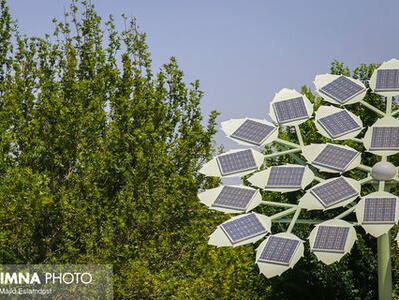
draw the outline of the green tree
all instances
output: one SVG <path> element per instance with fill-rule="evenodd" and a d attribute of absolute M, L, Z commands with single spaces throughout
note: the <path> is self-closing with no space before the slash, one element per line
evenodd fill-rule
<path fill-rule="evenodd" d="M 212 156 L 217 113 L 212 111 L 205 126 L 199 105 L 203 95 L 198 81 L 188 84 L 184 83 L 184 75 L 173 58 L 154 74 L 144 33 L 139 31 L 135 21 L 124 18 L 125 30 L 117 32 L 112 15 L 105 23 L 97 14 L 92 5 L 85 1 L 73 1 L 63 23 L 54 19 L 55 32 L 42 38 L 22 36 L 9 13 L 5 0 L 1 0 L 0 5 L 0 209 L 0 256 L 2 264 L 37 263 L 89 263 L 114 264 L 114 290 L 116 299 L 183 298 L 203 299 L 226 298 L 252 298 L 255 292 L 247 287 L 249 281 L 246 274 L 252 261 L 252 251 L 246 248 L 234 253 L 227 249 L 222 256 L 206 244 L 208 234 L 226 217 L 209 211 L 197 202 L 197 189 L 217 184 L 216 180 L 205 179 L 197 173 L 200 166 Z"/>

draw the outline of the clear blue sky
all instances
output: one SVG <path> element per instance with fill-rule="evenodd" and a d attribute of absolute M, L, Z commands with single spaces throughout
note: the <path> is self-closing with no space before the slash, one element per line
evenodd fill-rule
<path fill-rule="evenodd" d="M 105 17 L 111 14 L 118 17 L 122 12 L 129 16 L 135 16 L 141 29 L 146 32 L 155 68 L 168 61 L 169 57 L 175 56 L 184 72 L 188 81 L 199 79 L 205 95 L 202 104 L 203 112 L 207 113 L 215 109 L 220 112 L 219 122 L 233 118 L 251 117 L 268 119 L 268 103 L 282 87 L 298 89 L 304 84 L 313 87 L 314 75 L 329 72 L 330 63 L 335 59 L 344 62 L 351 68 L 363 63 L 378 63 L 391 58 L 399 58 L 399 24 L 398 19 L 399 1 L 373 1 L 337 0 L 333 1 L 235 0 L 157 0 L 93 0 L 99 15 Z M 21 31 L 26 34 L 42 36 L 52 31 L 53 27 L 51 21 L 52 17 L 61 17 L 69 2 L 62 0 L 8 0 L 13 16 L 18 19 Z M 216 141 L 225 145 L 227 149 L 241 148 L 219 133 Z M 121 19 L 116 17 L 117 23 L 122 24 Z"/>

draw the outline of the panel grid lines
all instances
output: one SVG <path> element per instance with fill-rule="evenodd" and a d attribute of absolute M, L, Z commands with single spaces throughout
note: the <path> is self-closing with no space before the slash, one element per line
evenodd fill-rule
<path fill-rule="evenodd" d="M 399 69 L 382 69 L 377 71 L 376 86 L 375 91 L 398 91 L 399 89 Z"/>
<path fill-rule="evenodd" d="M 358 194 L 358 193 L 343 177 L 339 177 L 329 182 L 319 185 L 315 187 L 310 190 L 311 192 L 319 201 L 325 208 L 335 205 Z"/>
<path fill-rule="evenodd" d="M 217 160 L 221 171 L 222 175 L 226 175 L 257 169 L 257 167 L 252 151 L 250 149 L 222 155 L 218 156 Z"/>
<path fill-rule="evenodd" d="M 372 136 L 370 150 L 399 150 L 399 127 L 373 127 L 372 130 Z"/>
<path fill-rule="evenodd" d="M 364 212 L 363 217 L 363 223 L 371 223 L 390 224 L 395 223 L 396 209 L 396 198 L 365 198 Z"/>
<path fill-rule="evenodd" d="M 298 240 L 287 238 L 282 237 L 270 236 L 267 241 L 265 246 L 262 251 L 261 255 L 259 257 L 258 261 L 277 264 L 288 265 L 290 262 L 295 252 L 299 245 L 300 241 Z"/>
<path fill-rule="evenodd" d="M 231 134 L 231 137 L 235 138 L 254 144 L 259 145 L 272 133 L 276 130 L 276 128 L 263 123 L 247 119 L 244 123 Z"/>
<path fill-rule="evenodd" d="M 336 138 L 346 134 L 352 132 L 361 128 L 360 126 L 352 116 L 345 110 L 340 111 L 321 118 L 317 120 L 332 138 Z"/>
<path fill-rule="evenodd" d="M 331 226 L 319 226 L 317 232 L 314 244 L 312 250 L 316 251 L 329 252 L 335 252 L 344 253 L 346 243 L 348 236 L 349 231 L 349 227 Z"/>
<path fill-rule="evenodd" d="M 300 166 L 296 167 L 286 166 L 272 166 L 269 175 L 266 187 L 301 187 L 304 175 L 305 167 Z"/>
<path fill-rule="evenodd" d="M 224 186 L 214 202 L 211 206 L 226 208 L 234 209 L 238 210 L 245 211 L 256 192 L 256 190 L 252 189 L 243 188 L 228 186 Z"/>
<path fill-rule="evenodd" d="M 220 225 L 220 226 L 225 233 L 229 239 L 233 244 L 257 236 L 267 233 L 266 229 L 258 219 L 255 214 L 251 213 L 252 214 L 245 215 L 241 217 L 234 220 L 228 221 Z"/>
<path fill-rule="evenodd" d="M 293 98 L 273 103 L 273 107 L 277 118 L 278 123 L 285 123 L 297 120 L 308 118 L 308 115 L 304 101 L 302 97 Z"/>
<path fill-rule="evenodd" d="M 348 101 L 365 90 L 365 88 L 342 75 L 325 86 L 320 89 L 321 92 L 337 101 L 342 104 Z"/>
<path fill-rule="evenodd" d="M 312 163 L 318 165 L 328 167 L 340 171 L 344 171 L 348 166 L 359 154 L 359 152 L 352 150 L 347 149 L 337 146 L 331 144 L 327 144 L 327 145 L 317 156 Z"/>

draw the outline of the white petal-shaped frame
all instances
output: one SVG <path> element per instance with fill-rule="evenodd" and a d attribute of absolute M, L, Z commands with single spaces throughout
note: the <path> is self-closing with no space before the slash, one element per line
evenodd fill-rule
<path fill-rule="evenodd" d="M 357 195 L 350 197 L 334 205 L 328 207 L 324 207 L 323 205 L 309 189 L 305 194 L 299 201 L 299 207 L 309 210 L 324 210 L 324 211 L 340 207 L 343 207 L 354 201 L 359 195 L 361 189 L 361 185 L 358 181 L 351 178 L 346 177 L 342 176 L 358 193 Z M 313 187 L 314 188 L 320 186 L 337 179 L 336 177 L 329 179 L 322 182 Z"/>
<path fill-rule="evenodd" d="M 360 153 L 346 166 L 344 170 L 337 170 L 333 168 L 330 168 L 326 166 L 322 166 L 318 164 L 314 164 L 312 163 L 315 159 L 329 144 L 325 144 L 311 144 L 302 148 L 302 154 L 306 159 L 306 160 L 321 171 L 331 173 L 343 173 L 347 171 L 355 168 L 360 165 L 361 161 L 361 157 Z M 345 149 L 354 151 L 358 152 L 356 150 L 346 145 L 342 145 L 334 144 L 332 145 Z"/>
<path fill-rule="evenodd" d="M 278 128 L 273 124 L 265 120 L 255 119 L 249 118 L 246 118 L 242 119 L 232 119 L 221 123 L 221 127 L 224 132 L 229 138 L 233 140 L 239 144 L 247 146 L 263 146 L 272 142 L 276 139 L 278 138 Z M 257 144 L 245 141 L 241 139 L 236 138 L 232 135 L 246 120 L 250 120 L 264 124 L 272 127 L 275 129 L 259 144 Z"/>
<path fill-rule="evenodd" d="M 301 124 L 305 122 L 309 119 L 310 119 L 313 113 L 313 106 L 312 104 L 306 96 L 300 93 L 293 89 L 288 89 L 284 88 L 277 93 L 273 99 L 270 104 L 269 110 L 269 114 L 274 123 L 278 124 L 279 123 L 275 112 L 272 104 L 294 98 L 302 97 L 302 98 L 304 102 L 307 114 L 307 117 L 302 119 L 296 120 L 289 122 L 285 122 L 281 125 L 292 126 L 293 126 Z"/>
<path fill-rule="evenodd" d="M 375 91 L 377 82 L 377 71 L 380 70 L 399 69 L 399 60 L 395 59 L 392 59 L 388 61 L 383 63 L 382 63 L 380 67 L 374 71 L 371 77 L 370 76 L 369 85 L 375 94 L 376 94 L 387 97 L 391 96 L 395 96 L 399 95 L 399 91 Z"/>
<path fill-rule="evenodd" d="M 223 247 L 232 246 L 234 247 L 251 243 L 254 243 L 261 239 L 268 234 L 271 230 L 271 219 L 265 215 L 254 213 L 249 213 L 256 215 L 261 224 L 265 227 L 267 232 L 263 234 L 258 235 L 252 238 L 246 239 L 242 241 L 233 244 L 221 227 L 224 223 L 241 218 L 249 214 L 240 215 L 233 217 L 217 227 L 217 228 L 209 237 L 208 244 L 213 245 L 219 247 Z"/>
<path fill-rule="evenodd" d="M 335 262 L 340 260 L 346 253 L 350 252 L 351 248 L 352 248 L 354 243 L 357 239 L 356 232 L 353 226 L 349 223 L 343 220 L 335 219 L 330 220 L 326 221 L 315 226 L 315 227 L 311 232 L 308 238 L 309 240 L 311 250 L 316 256 L 319 260 L 328 265 Z M 348 227 L 349 229 L 348 235 L 346 241 L 344 248 L 344 253 L 334 252 L 318 251 L 315 249 L 313 249 L 315 243 L 318 230 L 320 226 L 329 226 Z"/>
<path fill-rule="evenodd" d="M 263 164 L 264 160 L 264 155 L 261 153 L 252 149 L 237 149 L 235 150 L 231 150 L 215 157 L 211 160 L 203 165 L 199 171 L 199 173 L 203 174 L 207 176 L 222 177 L 226 178 L 233 177 L 239 177 L 251 173 L 255 171 L 254 169 L 237 173 L 227 175 L 223 176 L 219 167 L 217 159 L 221 156 L 224 155 L 238 152 L 242 151 L 249 150 L 252 152 L 255 162 L 257 168 L 258 168 Z"/>
<path fill-rule="evenodd" d="M 260 273 L 264 274 L 267 278 L 269 278 L 280 275 L 287 270 L 294 267 L 294 265 L 298 262 L 300 258 L 304 256 L 304 245 L 303 241 L 293 234 L 292 233 L 282 232 L 272 236 L 293 239 L 299 241 L 299 245 L 296 250 L 291 259 L 289 265 L 282 265 L 273 263 L 269 263 L 258 260 L 270 236 L 267 237 L 259 246 L 256 250 L 256 262 L 259 268 Z"/>
<path fill-rule="evenodd" d="M 270 191 L 281 192 L 281 193 L 290 192 L 303 189 L 312 182 L 314 178 L 314 173 L 310 170 L 308 166 L 305 166 L 305 169 L 302 181 L 300 187 L 291 188 L 275 187 L 270 187 L 266 185 L 268 181 L 271 169 L 271 167 L 265 170 L 256 173 L 247 179 L 253 185 L 262 189 Z M 302 167 L 301 165 L 293 164 L 285 164 L 280 167 Z"/>
<path fill-rule="evenodd" d="M 399 152 L 399 150 L 370 150 L 372 141 L 372 136 L 373 128 L 376 127 L 398 127 L 399 129 L 399 120 L 389 116 L 385 117 L 377 120 L 367 131 L 364 137 L 363 142 L 364 146 L 368 152 L 369 152 L 376 155 L 384 156 L 388 156 L 393 155 Z"/>
<path fill-rule="evenodd" d="M 399 231 L 395 239 L 398 244 L 399 247 Z"/>
<path fill-rule="evenodd" d="M 324 136 L 333 140 L 341 140 L 350 139 L 355 137 L 360 133 L 363 128 L 363 124 L 360 118 L 352 113 L 346 110 L 353 119 L 359 124 L 360 128 L 358 129 L 342 135 L 338 137 L 334 138 L 329 134 L 319 122 L 319 119 L 326 117 L 335 113 L 337 113 L 342 111 L 344 110 L 333 106 L 320 106 L 315 115 L 315 121 L 314 123 L 319 133 Z"/>
<path fill-rule="evenodd" d="M 378 237 L 387 232 L 398 222 L 399 216 L 399 198 L 396 196 L 390 193 L 382 191 L 378 191 L 367 195 L 360 200 L 357 205 L 355 210 L 357 219 L 359 224 L 363 227 L 365 231 L 375 237 Z M 363 223 L 363 219 L 365 203 L 365 198 L 388 198 L 396 198 L 396 205 L 394 223 L 388 224 L 367 224 Z"/>
<path fill-rule="evenodd" d="M 262 197 L 259 190 L 254 189 L 247 186 L 239 185 L 230 185 L 231 187 L 235 187 L 243 189 L 253 190 L 255 193 L 248 204 L 247 208 L 245 210 L 231 209 L 223 207 L 215 206 L 213 205 L 223 188 L 225 186 L 220 186 L 216 188 L 210 189 L 200 193 L 198 195 L 200 202 L 206 205 L 211 209 L 219 211 L 226 213 L 237 213 L 248 212 L 258 206 L 262 201 Z"/>
<path fill-rule="evenodd" d="M 343 75 L 323 74 L 315 76 L 314 84 L 319 95 L 326 101 L 333 104 L 343 105 L 347 105 L 359 102 L 360 101 L 364 98 L 367 92 L 367 90 L 364 84 L 359 80 L 349 77 L 345 76 L 345 77 L 365 89 L 361 92 L 357 94 L 344 103 L 343 104 L 326 94 L 321 91 L 320 90 L 327 85 L 337 79 Z"/>

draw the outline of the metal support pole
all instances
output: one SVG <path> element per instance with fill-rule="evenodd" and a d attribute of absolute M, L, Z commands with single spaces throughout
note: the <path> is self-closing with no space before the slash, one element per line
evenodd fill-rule
<path fill-rule="evenodd" d="M 392 267 L 391 263 L 390 242 L 390 232 L 389 232 L 382 235 L 377 238 L 378 267 L 378 288 L 379 300 L 392 300 Z"/>
<path fill-rule="evenodd" d="M 385 116 L 385 113 L 381 111 L 372 105 L 368 103 L 363 100 L 361 100 L 360 103 L 374 112 L 378 114 L 383 117 Z"/>
<path fill-rule="evenodd" d="M 393 98 L 392 96 L 388 96 L 386 100 L 387 100 L 386 103 L 386 115 L 390 116 L 392 113 L 392 106 Z"/>

